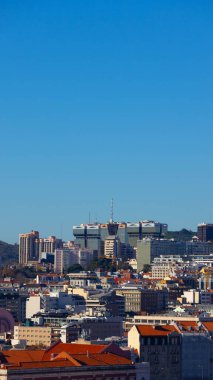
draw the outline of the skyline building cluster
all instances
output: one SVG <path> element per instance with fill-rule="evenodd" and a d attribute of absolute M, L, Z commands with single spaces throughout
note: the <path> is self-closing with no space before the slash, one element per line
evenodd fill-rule
<path fill-rule="evenodd" d="M 199 224 L 197 228 L 197 236 L 193 236 L 191 241 L 186 241 L 171 239 L 167 239 L 168 228 L 168 224 L 148 220 L 140 221 L 136 223 L 122 222 L 115 222 L 111 219 L 108 223 L 99 223 L 81 224 L 77 226 L 73 226 L 73 231 L 74 241 L 64 242 L 54 236 L 50 236 L 46 238 L 41 238 L 38 231 L 33 231 L 19 235 L 19 264 L 26 265 L 35 263 L 51 257 L 55 263 L 54 268 L 58 274 L 60 268 L 66 269 L 71 265 L 77 263 L 86 269 L 93 260 L 102 257 L 116 261 L 135 260 L 136 264 L 137 270 L 142 270 L 144 265 L 152 263 L 155 258 L 164 255 L 172 255 L 191 256 L 200 254 L 209 255 L 213 253 L 213 224 Z"/>
<path fill-rule="evenodd" d="M 110 222 L 106 223 L 81 224 L 78 226 L 73 226 L 73 234 L 76 244 L 80 245 L 83 248 L 90 248 L 97 252 L 98 257 L 102 256 L 118 258 L 124 258 L 133 255 L 134 248 L 137 246 L 137 241 L 145 237 L 160 238 L 164 238 L 168 230 L 168 224 L 148 220 L 140 221 L 135 223 L 123 222 L 114 222 L 111 218 Z"/>

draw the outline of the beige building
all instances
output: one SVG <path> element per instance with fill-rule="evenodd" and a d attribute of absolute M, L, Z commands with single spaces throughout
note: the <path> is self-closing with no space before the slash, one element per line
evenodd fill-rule
<path fill-rule="evenodd" d="M 38 242 L 39 246 L 39 261 L 41 261 L 42 257 L 42 253 L 54 253 L 56 249 L 59 249 L 63 247 L 63 243 L 61 239 L 58 239 L 54 236 L 50 236 L 47 238 L 40 238 Z"/>
<path fill-rule="evenodd" d="M 26 340 L 27 347 L 28 346 L 42 346 L 47 347 L 51 345 L 52 341 L 52 331 L 51 327 L 37 326 L 15 326 L 14 329 L 14 339 L 19 340 Z"/>
<path fill-rule="evenodd" d="M 160 279 L 164 279 L 165 277 L 174 276 L 176 275 L 176 271 L 178 268 L 179 264 L 183 265 L 183 261 L 181 257 L 180 256 L 164 255 L 166 256 L 161 255 L 160 257 L 155 257 L 152 266 L 152 278 Z"/>
<path fill-rule="evenodd" d="M 109 259 L 116 259 L 120 257 L 120 239 L 117 237 L 113 235 L 114 236 L 108 236 L 104 241 L 104 256 Z"/>
<path fill-rule="evenodd" d="M 124 296 L 125 300 L 125 312 L 140 312 L 141 310 L 142 301 L 141 296 L 141 290 L 136 287 L 123 287 L 119 289 L 116 289 L 116 295 L 120 295 Z"/>
<path fill-rule="evenodd" d="M 20 234 L 19 237 L 19 263 L 23 265 L 27 265 L 29 261 L 38 261 L 39 255 L 39 244 L 36 243 L 39 239 L 39 232 L 37 231 L 31 231 L 30 233 Z"/>

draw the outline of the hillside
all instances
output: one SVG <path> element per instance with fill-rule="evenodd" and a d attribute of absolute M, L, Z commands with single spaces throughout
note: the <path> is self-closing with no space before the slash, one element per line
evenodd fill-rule
<path fill-rule="evenodd" d="M 18 263 L 18 244 L 9 244 L 5 242 L 1 241 L 0 242 L 0 265 L 3 265 L 13 263 Z"/>
<path fill-rule="evenodd" d="M 167 239 L 174 239 L 180 241 L 180 240 L 185 241 L 189 241 L 193 238 L 192 237 L 196 235 L 197 233 L 190 230 L 184 229 L 183 229 L 179 231 L 168 231 L 165 237 Z"/>

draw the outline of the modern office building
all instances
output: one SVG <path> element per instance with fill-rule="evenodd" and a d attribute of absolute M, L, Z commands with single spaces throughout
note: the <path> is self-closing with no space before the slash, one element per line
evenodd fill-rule
<path fill-rule="evenodd" d="M 39 232 L 37 231 L 32 231 L 29 233 L 23 234 L 19 234 L 19 263 L 23 265 L 27 265 L 29 262 L 38 261 L 39 257 L 39 246 L 38 242 L 39 238 Z"/>
<path fill-rule="evenodd" d="M 160 238 L 164 237 L 167 231 L 168 225 L 160 223 L 146 220 L 147 221 L 141 221 L 137 223 L 115 222 L 111 221 L 108 223 L 103 224 L 99 223 L 93 224 L 82 224 L 78 226 L 73 226 L 73 234 L 75 238 L 75 244 L 79 245 L 83 248 L 89 248 L 95 250 L 98 254 L 98 256 L 104 256 L 104 241 L 110 236 L 115 236 L 120 239 L 121 249 L 121 255 L 124 257 L 129 250 L 129 247 L 137 247 L 137 240 L 142 239 L 142 237 L 147 237 Z"/>
<path fill-rule="evenodd" d="M 138 272 L 142 270 L 145 264 L 150 264 L 153 262 L 154 258 L 159 257 L 162 255 L 176 255 L 181 256 L 179 255 L 184 255 L 186 251 L 186 246 L 185 242 L 169 240 L 160 239 L 156 239 L 144 238 L 146 239 L 138 240 L 137 243 L 137 270 Z"/>
<path fill-rule="evenodd" d="M 213 245 L 212 243 L 192 241 L 188 242 L 163 239 L 145 238 L 137 241 L 137 271 L 140 272 L 145 264 L 149 264 L 153 263 L 154 259 L 161 256 L 182 256 L 180 257 L 187 256 L 199 256 L 208 255 L 213 252 Z"/>
<path fill-rule="evenodd" d="M 203 223 L 202 224 L 198 224 L 197 231 L 198 239 L 203 242 L 205 242 L 209 241 L 213 242 L 213 224 L 209 224 Z"/>
<path fill-rule="evenodd" d="M 100 257 L 101 247 L 100 226 L 101 225 L 95 224 L 91 225 L 83 224 L 79 225 L 81 226 L 74 226 L 73 229 L 73 234 L 75 238 L 75 244 L 80 246 L 82 248 L 88 248 L 94 250 Z"/>

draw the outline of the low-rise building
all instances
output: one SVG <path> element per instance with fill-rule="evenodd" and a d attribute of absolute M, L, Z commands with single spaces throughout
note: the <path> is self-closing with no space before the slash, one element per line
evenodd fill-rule
<path fill-rule="evenodd" d="M 28 347 L 29 346 L 38 346 L 47 347 L 51 345 L 52 341 L 52 332 L 51 327 L 43 326 L 15 326 L 14 329 L 14 339 L 19 340 L 25 340 Z"/>
<path fill-rule="evenodd" d="M 16 379 L 29 380 L 40 380 L 49 379 L 60 380 L 64 379 L 75 380 L 81 379 L 102 380 L 150 380 L 148 363 L 133 363 L 127 353 L 116 346 L 112 344 L 105 346 L 101 345 L 75 344 L 69 344 L 57 343 L 46 350 L 30 350 L 24 351 L 19 350 L 1 351 L 1 358 L 0 378 L 3 380 L 12 380 Z"/>

